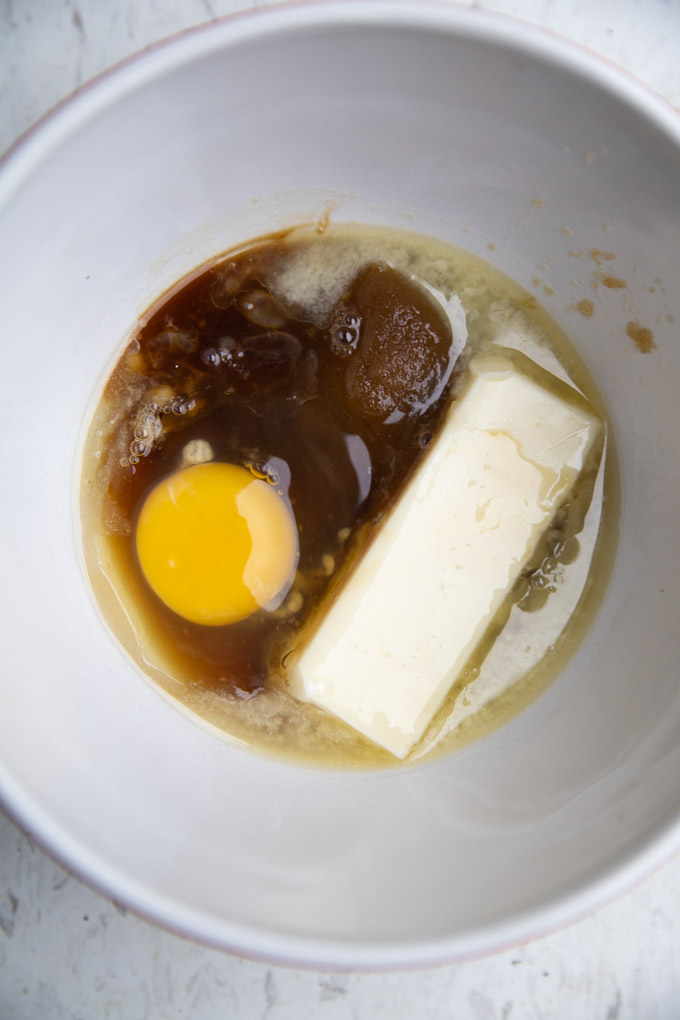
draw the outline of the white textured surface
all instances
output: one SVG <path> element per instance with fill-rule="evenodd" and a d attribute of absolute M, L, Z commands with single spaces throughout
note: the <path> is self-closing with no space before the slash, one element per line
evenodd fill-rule
<path fill-rule="evenodd" d="M 387 975 L 332 975 L 272 968 L 193 945 L 131 917 L 69 876 L 42 853 L 6 819 L 0 815 L 0 1020 L 47 1020 L 54 1018 L 270 1018 L 274 1020 L 443 1018 L 481 1020 L 542 1020 L 567 1017 L 589 1020 L 675 1020 L 680 1014 L 680 858 L 616 903 L 563 932 L 483 960 L 429 971 Z M 116 61 L 173 32 L 223 14 L 259 4 L 224 0 L 82 0 L 74 4 L 48 0 L 3 0 L 0 9 L 0 151 L 43 112 L 78 85 Z M 680 107 L 680 4 L 672 0 L 498 0 L 477 5 L 535 22 L 586 45 L 624 66 Z"/>

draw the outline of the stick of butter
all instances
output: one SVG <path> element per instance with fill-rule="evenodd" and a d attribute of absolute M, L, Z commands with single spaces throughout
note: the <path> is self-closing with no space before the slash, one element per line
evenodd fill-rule
<path fill-rule="evenodd" d="M 452 404 L 444 425 L 408 486 L 291 668 L 292 693 L 329 711 L 396 756 L 404 758 L 420 738 L 487 629 L 561 503 L 572 488 L 602 425 L 575 391 L 524 359 L 535 371 L 525 374 L 507 357 L 492 355 L 472 359 L 464 391 Z"/>

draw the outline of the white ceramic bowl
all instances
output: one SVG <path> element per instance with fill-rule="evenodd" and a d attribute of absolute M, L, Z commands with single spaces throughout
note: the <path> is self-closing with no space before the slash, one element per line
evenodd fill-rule
<path fill-rule="evenodd" d="M 219 23 L 154 49 L 88 87 L 43 122 L 6 160 L 0 176 L 0 279 L 3 332 L 2 549 L 2 710 L 0 714 L 0 787 L 5 805 L 47 848 L 115 899 L 177 931 L 251 955 L 305 965 L 374 967 L 428 964 L 495 949 L 566 922 L 626 887 L 680 844 L 680 744 L 679 621 L 680 373 L 677 369 L 680 283 L 680 122 L 675 112 L 614 68 L 552 37 L 499 18 L 445 6 L 369 2 L 279 8 Z M 181 274 L 235 242 L 321 214 L 329 205 L 337 219 L 382 222 L 429 232 L 485 255 L 529 288 L 534 275 L 555 292 L 545 302 L 581 349 L 609 405 L 620 451 L 623 500 L 620 549 L 608 595 L 588 639 L 554 686 L 506 729 L 455 757 L 408 771 L 330 774 L 275 764 L 229 746 L 176 709 L 136 673 L 100 621 L 82 574 L 76 514 L 79 439 L 90 400 L 137 315 Z M 626 290 L 598 289 L 591 321 L 569 306 L 591 294 L 595 261 L 568 251 L 611 250 Z M 653 330 L 656 348 L 642 355 L 625 330 L 633 319 Z"/>

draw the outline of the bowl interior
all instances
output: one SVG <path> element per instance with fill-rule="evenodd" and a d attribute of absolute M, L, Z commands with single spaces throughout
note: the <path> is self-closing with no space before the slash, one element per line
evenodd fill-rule
<path fill-rule="evenodd" d="M 492 948 L 565 920 L 639 873 L 677 839 L 680 810 L 680 708 L 677 644 L 680 572 L 675 510 L 680 490 L 678 331 L 680 319 L 680 127 L 661 103 L 604 65 L 552 39 L 475 11 L 366 3 L 282 9 L 213 26 L 155 50 L 86 90 L 42 125 L 6 162 L 0 182 L 0 240 L 7 417 L 3 451 L 2 545 L 7 578 L 2 593 L 3 711 L 0 715 L 0 775 L 5 802 L 48 846 L 119 900 L 190 935 L 267 958 L 325 965 L 418 964 Z M 486 256 L 528 288 L 539 277 L 546 305 L 580 349 L 609 407 L 618 446 L 623 494 L 620 547 L 608 594 L 588 638 L 554 686 L 507 728 L 459 755 L 403 773 L 320 773 L 276 764 L 230 746 L 176 709 L 136 673 L 103 626 L 84 582 L 76 515 L 79 442 L 89 406 L 138 314 L 181 275 L 232 244 L 328 212 L 336 219 L 384 223 L 435 235 Z M 641 352 L 634 323 L 652 331 L 654 347 Z M 591 319 L 573 307 L 584 297 L 595 302 Z M 626 287 L 605 285 L 609 273 Z"/>

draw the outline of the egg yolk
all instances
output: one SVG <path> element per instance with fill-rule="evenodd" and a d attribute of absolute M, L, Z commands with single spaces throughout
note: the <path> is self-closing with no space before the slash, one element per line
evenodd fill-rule
<path fill-rule="evenodd" d="M 275 608 L 290 587 L 299 555 L 298 536 L 293 516 L 285 501 L 268 482 L 254 478 L 245 468 L 230 464 L 211 462 L 182 469 L 159 482 L 148 494 L 142 506 L 136 529 L 136 549 L 141 568 L 150 587 L 168 607 L 186 619 L 203 625 L 220 626 L 246 618 L 260 608 Z"/>

